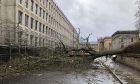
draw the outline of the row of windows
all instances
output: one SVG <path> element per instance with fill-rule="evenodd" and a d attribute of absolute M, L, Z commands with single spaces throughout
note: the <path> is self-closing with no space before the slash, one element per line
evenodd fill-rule
<path fill-rule="evenodd" d="M 26 0 L 25 5 L 27 9 L 29 5 L 29 1 L 31 2 L 31 7 L 30 8 L 31 8 L 31 11 L 35 12 L 35 14 L 39 15 L 39 17 L 42 17 L 44 20 L 46 20 L 46 22 L 50 23 L 51 25 L 55 26 L 55 27 L 62 28 L 62 29 L 65 29 L 66 31 L 68 31 L 68 29 L 65 29 L 61 24 L 57 22 L 57 20 L 50 16 L 45 10 L 43 10 L 43 8 L 39 7 L 39 5 L 37 3 L 35 4 L 33 0 Z M 44 0 L 43 1 L 41 0 L 41 2 L 43 2 L 45 6 L 45 2 L 46 2 L 46 8 L 48 3 L 49 3 L 49 10 L 50 10 L 50 8 L 51 8 L 56 11 L 56 14 L 59 17 L 59 20 L 61 20 L 61 21 L 64 20 L 61 15 L 56 10 L 53 6 L 52 7 L 50 2 L 48 2 L 48 0 Z M 22 4 L 22 0 L 20 2 Z M 65 22 L 67 24 L 65 21 L 62 21 Z M 34 10 L 36 10 L 34 11 Z M 35 9 L 34 9 L 35 8 Z M 60 17 L 61 17 L 61 18 Z"/>
<path fill-rule="evenodd" d="M 40 7 L 40 8 L 38 4 L 34 4 L 34 1 L 33 0 L 30 0 L 31 1 L 31 7 L 30 7 L 32 12 L 35 12 L 36 15 L 38 15 L 39 17 L 42 17 L 43 19 L 46 19 L 47 22 L 48 13 L 47 12 L 45 12 L 45 10 L 43 10 L 43 8 Z M 25 4 L 26 8 L 29 8 L 29 0 L 26 0 Z M 22 0 L 21 1 L 22 2 Z M 35 8 L 35 9 L 34 9 Z M 49 16 L 50 17 L 50 16 Z M 46 18 L 45 18 L 46 17 Z"/>
<path fill-rule="evenodd" d="M 44 47 L 48 45 L 52 45 L 53 43 L 56 44 L 57 44 L 57 43 L 50 40 L 45 40 L 44 38 L 38 37 L 34 37 L 33 35 L 29 35 L 27 34 L 26 36 L 28 40 L 26 41 L 26 45 L 29 45 L 29 41 L 31 46 L 43 46 Z"/>
<path fill-rule="evenodd" d="M 40 0 L 40 4 L 41 2 L 44 6 L 45 4 L 47 9 L 48 4 L 48 0 Z M 34 0 L 30 0 L 31 4 L 31 10 L 33 10 Z M 27 9 L 29 5 L 29 0 L 25 0 L 25 2 Z M 20 0 L 19 3 L 22 4 L 23 4 L 23 2 L 24 0 Z"/>
<path fill-rule="evenodd" d="M 34 0 L 30 0 L 26 0 L 25 3 L 26 8 L 29 8 L 29 1 L 31 2 L 30 7 L 32 12 L 36 12 L 34 13 L 36 14 L 43 18 L 44 20 L 45 18 L 45 14 L 47 19 L 48 13 L 45 13 L 45 9 L 44 11 L 42 7 L 38 7 L 40 6 L 36 3 L 34 3 Z M 45 1 L 46 3 L 46 7 L 47 9 L 48 0 L 43 0 L 43 4 L 45 5 Z M 50 9 L 50 5 L 51 5 L 49 1 L 49 11 Z M 22 0 L 20 0 L 20 4 L 22 4 Z M 54 8 L 53 8 L 54 10 L 56 9 Z M 34 8 L 35 8 L 35 9 L 34 10 Z M 41 0 L 41 1 L 42 1 L 42 0 Z"/>
<path fill-rule="evenodd" d="M 22 32 L 18 33 L 18 35 L 21 39 L 17 41 L 20 41 L 22 46 L 23 43 L 23 45 L 32 46 L 36 46 L 34 47 L 41 46 L 45 47 L 48 46 L 53 46 L 57 44 L 54 40 L 45 39 L 45 36 L 44 38 L 39 36 L 40 37 L 36 36 L 27 34 L 25 34 L 25 39 L 27 40 L 21 41 L 22 40 L 22 36 L 24 36 Z M 67 41 L 69 39 L 64 39 L 66 38 L 61 36 L 63 35 L 60 35 L 60 38 L 63 38 L 63 41 Z"/>
<path fill-rule="evenodd" d="M 28 9 L 32 11 L 33 13 L 42 18 L 48 23 L 49 23 L 53 26 L 60 29 L 57 30 L 60 30 L 65 31 L 69 33 L 70 36 L 71 32 L 73 32 L 73 26 L 71 29 L 71 23 L 70 25 L 66 18 L 60 10 L 53 1 L 51 3 L 51 0 L 40 0 L 40 1 L 43 6 L 39 5 L 41 4 L 33 0 L 21 0 L 20 4 L 23 6 L 24 6 Z M 28 15 L 24 18 L 27 18 L 25 22 L 26 22 L 25 25 L 26 26 L 28 26 L 29 24 L 29 19 L 31 20 L 30 23 L 31 26 L 30 26 L 30 28 L 34 27 L 36 31 L 38 29 L 39 32 L 44 32 L 44 26 L 43 29 L 42 27 L 43 25 L 42 23 L 38 22 L 39 21 L 32 19 L 34 18 L 30 18 Z M 50 15 L 47 11 L 47 10 L 51 12 L 49 13 L 53 13 Z M 19 24 L 21 22 L 22 25 L 22 21 L 20 21 L 21 20 L 23 19 L 21 19 L 19 20 Z M 19 15 L 19 19 L 20 18 L 22 18 L 22 14 L 21 12 L 21 17 Z M 33 26 L 31 25 L 35 24 L 35 26 Z M 66 26 L 64 28 L 63 24 L 64 25 Z M 48 30 L 49 32 L 49 27 Z M 61 25 L 62 23 L 63 25 Z M 42 29 L 41 31 L 41 27 Z"/>
<path fill-rule="evenodd" d="M 43 32 L 44 34 L 45 30 L 44 32 L 45 27 L 40 21 L 39 23 L 36 19 L 35 21 L 34 18 L 28 16 L 30 15 L 25 14 L 25 26 L 28 27 L 29 27 L 29 18 L 30 20 L 30 28 L 33 29 L 33 26 L 37 32 L 38 29 L 40 31 L 38 32 Z M 63 28 L 63 30 L 68 32 L 69 31 L 56 21 L 54 21 L 54 19 L 49 16 L 49 22 L 51 19 L 51 24 L 55 27 L 56 27 L 62 30 Z M 19 11 L 18 12 L 18 23 L 21 24 L 23 23 L 23 12 Z M 43 25 L 43 30 L 41 30 L 42 26 Z M 39 29 L 38 27 L 39 24 Z M 34 27 L 34 25 L 35 25 L 35 26 Z M 47 30 L 47 27 L 46 28 Z M 47 31 L 46 30 L 46 32 L 47 32 Z"/>
<path fill-rule="evenodd" d="M 26 13 L 25 15 L 25 26 L 27 27 L 35 30 L 41 32 L 45 34 L 52 35 L 50 36 L 57 37 L 58 35 L 58 33 L 52 29 L 47 26 L 46 26 L 40 22 L 36 20 L 33 19 L 35 18 L 29 17 Z M 20 24 L 24 23 L 22 22 L 23 20 L 22 21 L 23 13 L 20 11 L 18 11 L 18 23 Z M 30 20 L 30 27 L 29 24 L 29 18 Z"/>
<path fill-rule="evenodd" d="M 123 41 L 127 39 L 125 38 L 121 38 L 121 42 L 125 42 Z M 132 42 L 135 40 L 132 38 L 129 40 Z"/>

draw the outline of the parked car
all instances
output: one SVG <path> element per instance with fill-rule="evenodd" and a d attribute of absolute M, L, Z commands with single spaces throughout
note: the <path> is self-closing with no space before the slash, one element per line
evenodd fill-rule
<path fill-rule="evenodd" d="M 112 60 L 115 61 L 116 61 L 117 55 L 112 55 Z"/>

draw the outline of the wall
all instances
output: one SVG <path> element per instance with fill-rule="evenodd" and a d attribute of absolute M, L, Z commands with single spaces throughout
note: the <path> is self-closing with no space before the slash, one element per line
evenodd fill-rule
<path fill-rule="evenodd" d="M 129 54 L 128 55 L 124 55 L 120 56 L 117 57 L 117 61 L 124 64 L 134 68 L 138 70 L 140 70 L 140 53 L 139 55 Z"/>

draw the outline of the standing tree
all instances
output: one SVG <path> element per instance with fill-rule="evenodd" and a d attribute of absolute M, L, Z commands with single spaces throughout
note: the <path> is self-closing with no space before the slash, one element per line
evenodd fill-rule
<path fill-rule="evenodd" d="M 137 1 L 138 6 L 138 10 L 135 15 L 137 19 L 136 24 L 137 31 L 138 30 L 140 30 L 140 0 Z"/>

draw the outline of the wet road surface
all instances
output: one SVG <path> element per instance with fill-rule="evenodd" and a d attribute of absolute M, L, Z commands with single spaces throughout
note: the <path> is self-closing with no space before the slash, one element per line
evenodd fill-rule
<path fill-rule="evenodd" d="M 44 71 L 37 73 L 32 74 L 24 75 L 17 77 L 15 77 L 7 79 L 0 80 L 1 84 L 119 84 L 119 82 L 112 76 L 113 75 L 109 73 L 101 63 L 95 65 L 93 62 L 93 67 L 90 68 L 92 69 L 85 71 L 76 72 L 72 71 L 71 72 L 59 71 Z"/>

